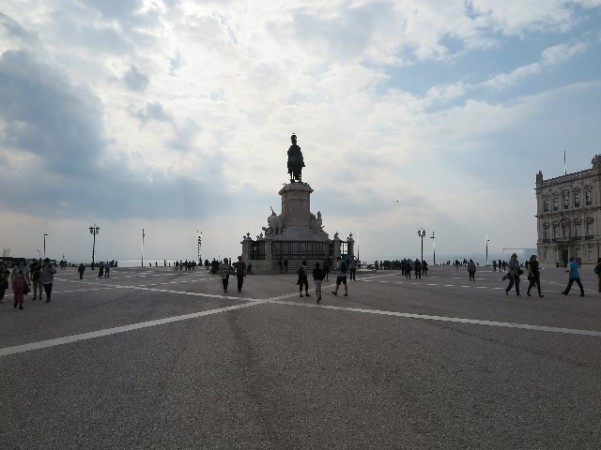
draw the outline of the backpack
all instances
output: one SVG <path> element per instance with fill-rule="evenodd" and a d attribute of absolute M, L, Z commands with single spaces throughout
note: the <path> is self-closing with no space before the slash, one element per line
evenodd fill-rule
<path fill-rule="evenodd" d="M 342 273 L 346 273 L 347 271 L 347 266 L 344 260 L 341 260 L 341 271 Z"/>

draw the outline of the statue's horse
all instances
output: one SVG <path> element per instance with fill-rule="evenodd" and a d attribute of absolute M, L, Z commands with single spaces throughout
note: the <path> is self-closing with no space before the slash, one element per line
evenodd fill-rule
<path fill-rule="evenodd" d="M 302 181 L 301 175 L 302 171 L 303 164 L 302 157 L 295 155 L 290 155 L 288 162 L 288 172 L 290 176 L 290 182 L 298 181 Z"/>

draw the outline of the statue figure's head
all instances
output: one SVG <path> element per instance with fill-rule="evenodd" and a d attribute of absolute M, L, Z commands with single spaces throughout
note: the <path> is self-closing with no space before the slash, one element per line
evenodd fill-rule
<path fill-rule="evenodd" d="M 293 144 L 296 144 L 297 138 L 295 134 L 293 133 L 291 136 L 291 140 Z"/>

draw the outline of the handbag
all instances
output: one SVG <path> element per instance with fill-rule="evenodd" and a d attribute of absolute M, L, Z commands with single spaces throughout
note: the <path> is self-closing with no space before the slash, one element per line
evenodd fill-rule
<path fill-rule="evenodd" d="M 29 284 L 25 284 L 24 291 L 24 295 L 26 295 L 30 292 L 30 288 Z"/>
<path fill-rule="evenodd" d="M 521 276 L 524 272 L 522 269 L 518 269 L 518 276 Z"/>

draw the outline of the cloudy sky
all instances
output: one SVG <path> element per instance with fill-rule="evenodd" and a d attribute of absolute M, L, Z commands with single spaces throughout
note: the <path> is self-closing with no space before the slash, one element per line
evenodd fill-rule
<path fill-rule="evenodd" d="M 146 259 L 195 258 L 197 230 L 203 233 L 203 257 L 237 256 L 243 234 L 259 235 L 272 208 L 281 212 L 279 190 L 287 180 L 286 153 L 293 131 L 306 159 L 302 179 L 312 185 L 311 210 L 321 211 L 326 232 L 358 236 L 361 258 L 418 256 L 420 245 L 417 230 L 435 231 L 437 255 L 483 253 L 488 235 L 491 254 L 505 247 L 536 247 L 534 184 L 539 169 L 547 179 L 564 174 L 564 150 L 569 171 L 587 170 L 594 155 L 601 152 L 598 127 L 601 122 L 601 0 L 289 0 L 280 2 L 271 0 L 3 0 L 0 11 L 0 245 L 15 255 L 36 256 L 46 238 L 48 256 L 76 261 L 91 259 L 90 225 L 99 225 L 96 259 L 140 259 L 144 228 Z M 426 240 L 426 257 L 432 253 L 432 241 Z"/>

